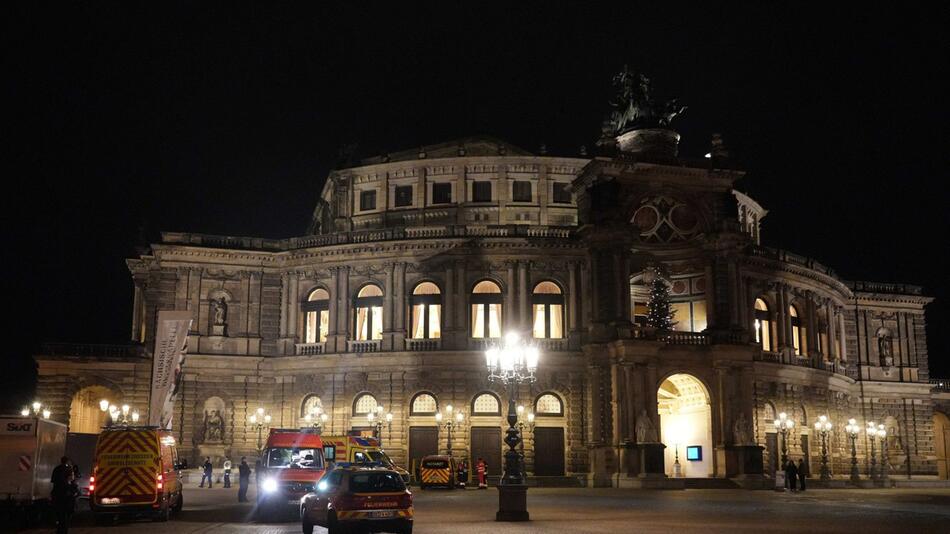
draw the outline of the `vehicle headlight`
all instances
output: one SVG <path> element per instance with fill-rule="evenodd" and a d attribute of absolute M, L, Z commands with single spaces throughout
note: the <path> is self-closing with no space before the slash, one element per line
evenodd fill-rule
<path fill-rule="evenodd" d="M 325 491 L 328 487 L 328 485 L 326 481 L 321 481 L 316 485 L 317 490 L 321 491 Z"/>
<path fill-rule="evenodd" d="M 264 479 L 262 486 L 263 491 L 267 493 L 271 493 L 276 492 L 278 488 L 278 484 L 276 480 L 272 478 Z"/>

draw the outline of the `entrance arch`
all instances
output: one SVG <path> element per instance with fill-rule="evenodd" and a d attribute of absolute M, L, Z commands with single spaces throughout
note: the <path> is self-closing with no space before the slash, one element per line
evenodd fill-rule
<path fill-rule="evenodd" d="M 76 433 L 98 434 L 103 426 L 107 424 L 107 413 L 101 411 L 99 404 L 101 399 L 105 399 L 114 404 L 117 403 L 117 396 L 113 391 L 103 385 L 92 385 L 83 388 L 76 392 L 70 404 L 69 419 L 69 431 Z"/>
<path fill-rule="evenodd" d="M 666 474 L 671 477 L 675 476 L 675 461 L 678 454 L 682 477 L 713 477 L 713 461 L 711 411 L 710 397 L 707 389 L 701 381 L 693 375 L 678 373 L 670 376 L 661 383 L 657 391 L 658 409 L 660 420 L 660 439 L 667 447 L 665 451 L 665 466 Z"/>
<path fill-rule="evenodd" d="M 938 473 L 938 478 L 945 480 L 950 479 L 950 466 L 948 466 L 948 455 L 950 455 L 950 419 L 946 414 L 936 411 L 933 412 L 934 421 L 935 451 Z"/>

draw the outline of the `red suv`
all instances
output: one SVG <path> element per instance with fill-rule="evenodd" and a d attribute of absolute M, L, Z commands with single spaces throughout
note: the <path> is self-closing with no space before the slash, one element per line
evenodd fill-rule
<path fill-rule="evenodd" d="M 329 473 L 318 483 L 315 491 L 308 494 L 301 499 L 300 511 L 303 534 L 312 534 L 315 524 L 327 528 L 330 534 L 336 534 L 353 527 L 372 532 L 386 531 L 401 534 L 411 534 L 413 525 L 412 494 L 406 487 L 399 473 L 389 467 L 341 464 Z"/>

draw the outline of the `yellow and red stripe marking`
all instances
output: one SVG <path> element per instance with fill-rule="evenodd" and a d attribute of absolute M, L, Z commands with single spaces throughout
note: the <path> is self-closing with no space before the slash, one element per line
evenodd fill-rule
<path fill-rule="evenodd" d="M 107 431 L 100 435 L 97 448 L 96 499 L 112 497 L 120 497 L 121 503 L 138 502 L 154 502 L 157 497 L 156 480 L 160 470 L 160 450 L 156 435 L 148 431 L 123 430 L 125 431 Z"/>
<path fill-rule="evenodd" d="M 446 468 L 433 469 L 421 468 L 421 474 L 422 482 L 427 483 L 432 483 L 436 484 L 443 483 L 448 483 L 450 477 L 449 470 Z"/>

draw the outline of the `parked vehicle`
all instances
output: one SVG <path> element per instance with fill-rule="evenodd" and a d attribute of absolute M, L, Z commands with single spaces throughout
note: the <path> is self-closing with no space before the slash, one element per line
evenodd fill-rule
<path fill-rule="evenodd" d="M 379 439 L 371 437 L 351 436 L 322 436 L 325 459 L 329 467 L 336 462 L 359 463 L 378 462 L 398 472 L 405 483 L 408 484 L 410 479 L 410 473 L 397 465 L 386 453 L 383 449 Z"/>
<path fill-rule="evenodd" d="M 315 525 L 323 526 L 332 534 L 353 530 L 376 532 L 382 531 L 403 534 L 411 534 L 413 526 L 412 494 L 396 471 L 383 465 L 341 463 L 317 484 L 317 488 L 301 500 L 300 513 L 303 534 L 312 534 Z"/>
<path fill-rule="evenodd" d="M 450 489 L 454 488 L 457 469 L 456 463 L 453 457 L 446 455 L 430 455 L 422 458 L 420 465 L 420 487 L 424 489 L 435 486 L 444 487 Z"/>
<path fill-rule="evenodd" d="M 271 429 L 261 459 L 262 472 L 261 483 L 257 493 L 257 513 L 263 516 L 282 510 L 296 510 L 302 497 L 313 490 L 325 472 L 323 449 L 323 441 L 316 431 L 309 429 Z"/>
<path fill-rule="evenodd" d="M 26 416 L 2 416 L 0 420 L 0 505 L 5 513 L 0 514 L 4 521 L 16 517 L 26 524 L 34 523 L 49 503 L 52 488 L 51 479 L 52 472 L 65 454 L 66 426 L 60 423 L 42 418 Z"/>
<path fill-rule="evenodd" d="M 103 430 L 98 437 L 95 456 L 95 466 L 89 484 L 90 506 L 98 521 L 104 521 L 116 516 L 147 516 L 159 521 L 167 521 L 171 513 L 180 511 L 183 506 L 183 499 L 180 467 L 174 437 L 167 431 L 153 427 L 133 426 L 121 426 Z"/>

